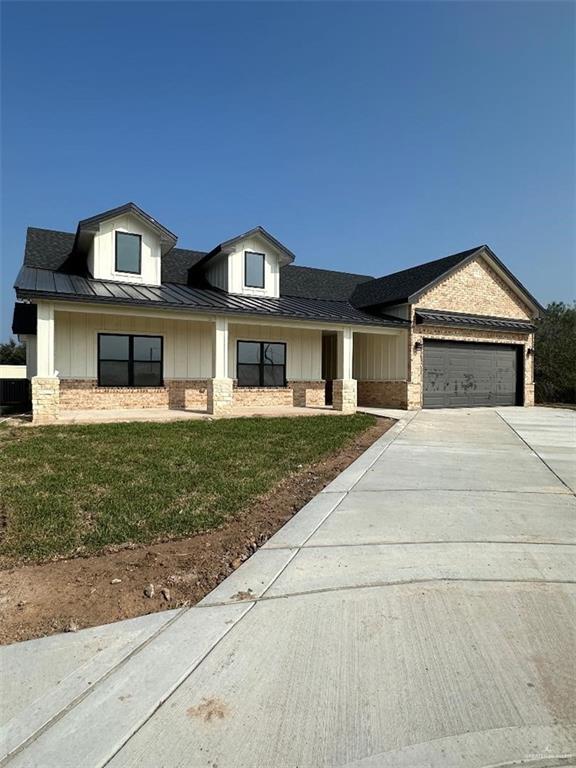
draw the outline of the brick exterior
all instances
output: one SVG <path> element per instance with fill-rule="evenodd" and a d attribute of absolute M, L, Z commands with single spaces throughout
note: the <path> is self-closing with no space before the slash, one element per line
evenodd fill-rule
<path fill-rule="evenodd" d="M 344 413 L 352 413 L 356 411 L 357 403 L 357 382 L 353 379 L 337 379 L 333 381 L 333 408 Z"/>
<path fill-rule="evenodd" d="M 421 325 L 414 324 L 414 314 L 417 307 L 525 320 L 534 318 L 534 314 L 530 309 L 483 259 L 476 259 L 462 268 L 420 297 L 416 305 L 411 307 L 412 327 L 410 337 L 408 378 L 410 383 L 409 388 L 408 407 L 422 407 L 422 372 L 423 356 L 422 349 L 416 351 L 413 345 L 426 339 L 511 344 L 524 346 L 524 405 L 529 406 L 534 404 L 533 354 L 528 357 L 526 350 L 534 347 L 534 335 L 530 334 Z"/>
<path fill-rule="evenodd" d="M 288 383 L 293 392 L 293 399 L 292 404 L 297 407 L 320 407 L 325 405 L 325 381 L 293 381 Z"/>
<path fill-rule="evenodd" d="M 33 424 L 45 424 L 55 421 L 59 411 L 60 387 L 60 380 L 56 377 L 32 377 L 31 382 L 31 389 L 33 420 Z"/>
<path fill-rule="evenodd" d="M 63 379 L 60 384 L 60 407 L 65 410 L 143 408 L 205 409 L 207 404 L 207 380 L 166 380 L 164 387 L 98 387 L 96 379 Z"/>
<path fill-rule="evenodd" d="M 512 290 L 483 259 L 477 259 L 466 265 L 421 296 L 416 305 L 425 308 L 476 314 L 482 314 L 527 320 L 533 317 L 531 311 L 516 295 Z"/>
<path fill-rule="evenodd" d="M 289 381 L 286 387 L 239 387 L 235 381 L 233 401 L 235 406 L 245 407 L 254 406 L 317 407 L 325 404 L 325 381 Z"/>
<path fill-rule="evenodd" d="M 397 408 L 407 408 L 407 391 L 408 383 L 402 380 L 396 381 L 366 381 L 358 380 L 357 385 L 357 397 L 359 406 L 374 407 Z"/>
<path fill-rule="evenodd" d="M 292 406 L 293 402 L 293 393 L 291 388 L 285 387 L 239 387 L 235 384 L 233 395 L 233 402 L 235 406 L 243 407 L 260 406 Z"/>

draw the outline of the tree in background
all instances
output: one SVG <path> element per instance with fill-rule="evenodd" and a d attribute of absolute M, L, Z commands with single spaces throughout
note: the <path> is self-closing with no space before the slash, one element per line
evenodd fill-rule
<path fill-rule="evenodd" d="M 26 364 L 26 349 L 25 344 L 18 343 L 11 338 L 7 343 L 0 343 L 0 364 Z"/>
<path fill-rule="evenodd" d="M 535 378 L 537 402 L 553 402 L 576 403 L 576 303 L 570 305 L 560 302 L 554 302 L 548 305 L 545 316 L 538 322 L 535 338 Z"/>

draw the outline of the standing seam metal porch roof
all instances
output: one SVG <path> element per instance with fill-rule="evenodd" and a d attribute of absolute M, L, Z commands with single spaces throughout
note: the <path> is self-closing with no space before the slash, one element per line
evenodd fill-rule
<path fill-rule="evenodd" d="M 370 314 L 354 307 L 348 301 L 338 301 L 289 297 L 257 297 L 225 293 L 214 288 L 206 289 L 171 283 L 156 286 L 99 280 L 48 270 L 24 266 L 17 276 L 15 287 L 18 298 L 31 298 L 81 302 L 90 302 L 173 309 L 196 312 L 282 317 L 319 322 L 330 322 L 387 327 L 408 328 L 410 324 L 406 320 L 383 314 Z"/>

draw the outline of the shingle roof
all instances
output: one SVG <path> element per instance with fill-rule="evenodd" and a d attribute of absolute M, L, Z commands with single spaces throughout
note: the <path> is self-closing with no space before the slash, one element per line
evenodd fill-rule
<path fill-rule="evenodd" d="M 65 232 L 29 227 L 27 231 L 24 259 L 24 265 L 34 267 L 48 269 L 57 269 L 61 267 L 71 253 L 75 238 L 75 233 Z"/>
<path fill-rule="evenodd" d="M 280 291 L 281 295 L 305 298 L 348 300 L 354 292 L 355 288 L 364 282 L 373 280 L 371 276 L 306 267 L 289 265 L 280 269 Z"/>
<path fill-rule="evenodd" d="M 170 282 L 175 283 L 188 284 L 189 270 L 204 258 L 206 252 L 176 248 L 174 248 L 162 257 L 161 272 L 161 279 L 164 284 Z"/>
<path fill-rule="evenodd" d="M 434 281 L 481 249 L 483 246 L 477 247 L 391 274 L 362 284 L 356 287 L 351 297 L 352 303 L 356 306 L 365 308 L 406 302 L 410 296 Z"/>
<path fill-rule="evenodd" d="M 287 297 L 258 297 L 230 294 L 214 289 L 200 288 L 173 283 L 167 283 L 160 286 L 138 285 L 100 280 L 54 271 L 23 266 L 18 275 L 15 286 L 18 298 L 48 298 L 63 301 L 99 302 L 126 305 L 178 309 L 192 312 L 274 316 L 304 320 L 403 328 L 408 325 L 407 321 L 384 315 L 369 314 L 352 306 L 349 302 Z"/>

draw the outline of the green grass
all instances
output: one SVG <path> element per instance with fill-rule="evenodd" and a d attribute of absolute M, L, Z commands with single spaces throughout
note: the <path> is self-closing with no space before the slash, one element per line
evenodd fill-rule
<path fill-rule="evenodd" d="M 263 418 L 192 422 L 79 425 L 3 429 L 0 433 L 0 513 L 6 525 L 0 546 L 0 555 L 31 561 L 77 553 L 94 553 L 106 547 L 129 542 L 149 543 L 159 539 L 186 536 L 215 527 L 247 507 L 249 501 L 267 491 L 289 473 L 341 448 L 346 442 L 374 423 L 373 416 L 358 415 L 341 417 Z"/>

